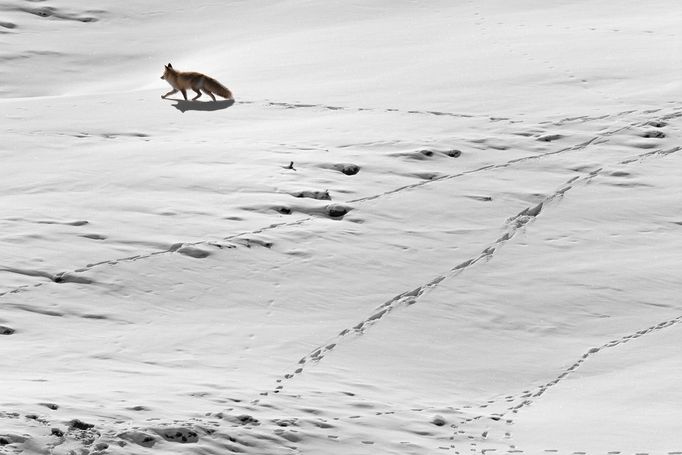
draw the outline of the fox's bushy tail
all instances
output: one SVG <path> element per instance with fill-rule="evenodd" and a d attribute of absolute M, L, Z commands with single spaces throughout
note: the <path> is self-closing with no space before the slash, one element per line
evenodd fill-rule
<path fill-rule="evenodd" d="M 226 87 L 216 80 L 212 78 L 208 78 L 208 89 L 212 92 L 226 99 L 234 99 L 231 91 Z"/>

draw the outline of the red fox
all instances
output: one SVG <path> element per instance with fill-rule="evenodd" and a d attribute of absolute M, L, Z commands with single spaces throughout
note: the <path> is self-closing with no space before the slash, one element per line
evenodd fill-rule
<path fill-rule="evenodd" d="M 195 72 L 180 72 L 175 70 L 170 63 L 168 63 L 161 78 L 166 80 L 174 89 L 162 96 L 163 99 L 180 91 L 186 101 L 187 95 L 186 90 L 191 88 L 197 94 L 192 100 L 198 99 L 202 94 L 202 90 L 207 94 L 216 102 L 216 99 L 213 93 L 229 100 L 234 99 L 231 91 L 216 80 L 201 73 Z"/>

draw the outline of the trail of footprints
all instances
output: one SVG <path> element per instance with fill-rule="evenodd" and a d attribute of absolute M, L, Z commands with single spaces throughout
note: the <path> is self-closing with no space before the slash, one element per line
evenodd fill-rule
<path fill-rule="evenodd" d="M 666 126 L 666 120 L 682 116 L 682 111 L 677 110 L 652 121 L 639 121 L 620 127 L 605 131 L 581 143 L 547 152 L 513 159 L 499 164 L 493 164 L 453 174 L 437 175 L 413 184 L 406 185 L 377 194 L 349 200 L 343 203 L 330 203 L 318 209 L 299 210 L 305 217 L 290 221 L 275 223 L 253 230 L 238 233 L 225 237 L 220 241 L 210 241 L 204 240 L 192 242 L 176 243 L 167 249 L 92 263 L 71 271 L 52 273 L 40 271 L 23 270 L 7 267 L 0 270 L 9 272 L 46 278 L 55 283 L 68 283 L 95 284 L 87 278 L 76 275 L 101 266 L 114 266 L 120 263 L 136 261 L 167 254 L 176 253 L 196 258 L 203 258 L 211 254 L 201 246 L 223 249 L 238 247 L 240 243 L 248 247 L 253 246 L 247 237 L 282 228 L 298 226 L 314 220 L 319 216 L 340 219 L 353 209 L 353 205 L 378 199 L 431 184 L 491 170 L 507 168 L 523 162 L 540 159 L 551 156 L 579 150 L 604 142 L 611 136 L 631 128 L 651 127 L 655 129 L 643 133 L 644 137 L 662 138 L 666 135 L 659 129 Z M 29 285 L 22 285 L 0 293 L 0 297 L 23 292 L 35 288 L 43 286 L 46 282 L 39 282 Z M 291 194 L 295 197 L 313 197 L 319 200 L 330 200 L 329 192 L 320 192 L 314 196 L 301 192 Z M 588 121 L 605 118 L 605 116 L 595 117 L 584 116 L 563 119 L 554 123 L 560 124 L 571 121 Z M 342 164 L 333 166 L 337 171 L 352 175 L 358 172 L 359 167 L 354 167 L 354 172 L 346 171 L 353 164 Z M 283 103 L 270 103 L 275 106 L 314 107 L 319 105 L 303 105 Z M 545 135 L 536 139 L 550 142 L 558 138 L 558 135 Z M 289 215 L 293 211 L 287 207 L 273 207 L 280 213 Z M 624 111 L 611 115 L 617 117 L 630 114 L 636 111 Z M 462 153 L 458 150 L 453 150 L 447 153 L 453 157 L 458 157 Z M 652 109 L 642 113 L 653 114 L 662 109 Z M 78 221 L 74 226 L 85 225 L 88 221 Z M 666 153 L 659 149 L 649 154 Z M 414 114 L 422 111 L 409 111 Z"/>
<path fill-rule="evenodd" d="M 393 108 L 359 107 L 337 106 L 321 104 L 278 102 L 268 100 L 262 101 L 255 101 L 243 100 L 239 103 L 246 104 L 263 104 L 268 106 L 286 109 L 313 109 L 333 111 L 364 112 L 381 112 L 412 115 L 460 118 L 484 118 L 491 122 L 495 122 L 506 121 L 510 123 L 524 123 L 524 120 L 515 120 L 508 117 L 504 117 L 493 114 L 469 114 L 439 111 L 421 110 L 409 110 Z M 567 117 L 556 121 L 549 121 L 542 124 L 546 126 L 562 126 L 569 123 L 582 123 L 599 120 L 613 119 L 631 114 L 636 112 L 636 110 L 626 110 L 611 114 L 606 114 L 595 116 L 582 115 L 584 116 Z"/>
<path fill-rule="evenodd" d="M 282 392 L 287 381 L 293 379 L 307 368 L 316 364 L 335 349 L 345 338 L 352 336 L 360 336 L 397 308 L 414 305 L 422 296 L 445 280 L 453 277 L 480 262 L 491 258 L 500 247 L 510 240 L 525 226 L 536 218 L 547 204 L 561 197 L 577 185 L 586 184 L 602 173 L 603 169 L 599 168 L 585 175 L 572 178 L 538 204 L 527 208 L 507 220 L 505 233 L 477 255 L 464 261 L 426 283 L 411 290 L 401 293 L 378 307 L 371 315 L 352 327 L 344 329 L 333 339 L 301 358 L 294 369 L 277 380 L 277 386 L 269 392 L 263 392 L 262 395 Z M 476 415 L 461 418 L 459 422 L 451 424 L 453 431 L 451 449 L 455 448 L 455 441 L 466 441 L 477 451 L 477 446 L 488 440 L 491 435 L 491 426 L 502 426 L 500 440 L 512 440 L 511 431 L 504 426 L 512 425 L 514 421 L 510 414 L 516 414 L 525 407 L 529 406 L 549 389 L 571 374 L 588 359 L 605 349 L 609 349 L 636 339 L 652 332 L 670 327 L 682 321 L 682 315 L 639 331 L 605 343 L 601 346 L 589 349 L 586 353 L 550 382 L 538 386 L 533 390 L 526 390 L 519 394 L 491 400 L 479 405 L 478 409 L 499 408 L 498 412 L 480 413 Z M 620 161 L 618 164 L 626 165 L 657 156 L 665 156 L 681 151 L 680 146 L 667 149 L 660 149 L 640 154 L 635 157 Z M 510 442 L 507 453 L 524 453 Z M 479 432 L 473 432 L 466 429 L 480 423 Z M 652 126 L 663 127 L 664 123 L 654 121 Z M 482 450 L 492 453 L 498 449 L 491 448 Z"/>
<path fill-rule="evenodd" d="M 601 174 L 603 169 L 599 168 L 583 176 L 575 176 L 570 179 L 554 192 L 547 196 L 539 203 L 522 211 L 508 219 L 506 223 L 506 232 L 476 255 L 456 265 L 446 272 L 415 288 L 397 295 L 374 310 L 370 316 L 351 327 L 344 329 L 335 337 L 327 343 L 314 349 L 306 356 L 300 359 L 296 368 L 278 380 L 278 384 L 272 392 L 277 393 L 282 390 L 284 382 L 303 372 L 304 368 L 323 359 L 326 354 L 334 350 L 342 339 L 350 336 L 361 335 L 397 308 L 410 306 L 416 303 L 418 299 L 445 280 L 452 278 L 480 262 L 488 260 L 508 241 L 512 239 L 521 229 L 536 218 L 547 204 L 562 196 L 577 185 L 586 184 L 597 176 Z M 635 157 L 620 161 L 618 164 L 629 164 L 656 156 L 665 156 L 682 150 L 680 146 L 667 149 L 660 149 L 640 154 Z"/>
<path fill-rule="evenodd" d="M 357 107 L 337 106 L 321 104 L 293 103 L 281 102 L 266 100 L 264 102 L 250 101 L 245 102 L 249 104 L 263 103 L 267 106 L 289 109 L 320 109 L 332 111 L 367 112 L 389 112 L 421 115 L 436 116 L 442 116 L 460 118 L 465 118 L 484 117 L 494 121 L 505 120 L 509 118 L 496 117 L 491 115 L 477 115 L 438 111 L 414 110 L 407 110 L 392 108 L 384 108 L 384 109 L 368 107 Z"/>
<path fill-rule="evenodd" d="M 388 410 L 375 412 L 375 416 L 402 413 L 423 414 L 436 427 L 451 428 L 450 445 L 439 448 L 459 452 L 494 453 L 494 448 L 482 448 L 495 437 L 508 442 L 505 453 L 524 453 L 513 445 L 510 427 L 514 421 L 514 416 L 576 370 L 587 360 L 601 351 L 623 344 L 655 331 L 667 328 L 682 322 L 682 315 L 591 349 L 551 381 L 521 393 L 493 399 L 481 404 L 452 408 L 447 418 L 433 414 L 436 410 L 430 409 Z M 561 197 L 576 185 L 585 184 L 600 174 L 603 170 L 597 169 L 585 175 L 572 178 L 538 204 L 527 208 L 507 220 L 505 224 L 506 232 L 479 253 L 420 286 L 400 294 L 381 305 L 369 316 L 357 324 L 342 331 L 335 337 L 300 359 L 296 367 L 279 379 L 274 389 L 261 394 L 280 393 L 287 382 L 321 360 L 335 349 L 340 342 L 351 336 L 360 336 L 396 309 L 413 305 L 425 294 L 443 281 L 454 277 L 478 263 L 492 258 L 496 251 L 539 215 L 547 204 Z M 92 454 L 103 453 L 112 441 L 118 444 L 131 443 L 151 448 L 160 438 L 170 442 L 193 443 L 204 437 L 212 437 L 220 425 L 212 419 L 194 425 L 166 426 L 125 431 L 103 436 L 93 425 L 73 420 L 66 429 L 54 428 L 50 430 L 59 445 L 69 438 L 80 441 Z M 234 234 L 224 238 L 222 242 L 207 242 L 179 243 L 166 250 L 95 263 L 74 271 L 43 275 L 55 283 L 82 282 L 76 274 L 98 266 L 143 259 L 162 254 L 177 253 L 196 258 L 206 257 L 209 253 L 201 247 L 234 248 L 239 245 L 251 247 L 248 236 L 287 226 L 295 226 L 314 220 L 313 216 L 289 222 L 275 223 L 256 230 Z M 640 122 L 605 132 L 583 143 L 538 155 L 521 158 L 399 188 L 377 195 L 346 202 L 357 203 L 378 198 L 438 181 L 484 171 L 512 166 L 516 163 L 580 149 L 599 143 L 612 135 L 632 126 L 662 128 L 667 120 L 681 116 L 681 112 L 674 112 L 654 121 Z M 284 428 L 298 426 L 296 418 L 270 422 L 278 428 L 273 432 L 274 442 L 285 440 L 294 448 L 297 441 L 296 432 Z M 664 156 L 678 152 L 681 147 L 667 149 L 656 149 L 622 161 L 618 164 L 631 164 L 653 157 Z M 248 414 L 234 416 L 222 415 L 213 417 L 242 426 L 256 426 L 260 423 Z M 0 453 L 5 453 L 26 438 L 16 435 L 0 435 Z M 234 438 L 225 442 L 228 451 L 243 452 L 250 443 Z M 39 283 L 32 286 L 23 286 L 0 294 L 0 296 L 17 293 L 43 284 Z M 328 430 L 334 428 L 333 424 L 318 418 L 315 427 Z M 12 335 L 14 328 L 2 326 L 0 335 Z M 654 129 L 648 137 L 664 137 Z M 253 244 L 265 247 L 271 246 L 253 239 Z M 352 415 L 346 419 L 363 419 L 364 415 Z M 15 273 L 32 274 L 30 271 L 10 270 Z M 0 413 L 0 418 L 8 418 L 9 413 Z M 40 422 L 34 415 L 25 418 Z M 578 118 L 565 121 L 585 120 Z M 258 405 L 258 399 L 252 403 Z"/>
<path fill-rule="evenodd" d="M 602 169 L 598 169 L 582 177 L 573 177 L 560 188 L 535 206 L 527 208 L 507 220 L 505 233 L 478 254 L 456 265 L 446 272 L 415 288 L 397 295 L 374 310 L 371 315 L 353 326 L 343 330 L 333 339 L 324 345 L 313 350 L 306 356 L 300 359 L 296 368 L 279 379 L 276 387 L 272 392 L 277 393 L 282 390 L 284 382 L 303 372 L 306 367 L 323 359 L 326 354 L 334 350 L 342 339 L 352 336 L 362 335 L 368 330 L 396 309 L 413 305 L 425 294 L 447 279 L 453 278 L 478 263 L 492 258 L 496 251 L 515 236 L 520 230 L 539 215 L 546 204 L 563 195 L 577 184 L 588 182 L 600 173 Z"/>
<path fill-rule="evenodd" d="M 682 322 L 682 315 L 672 319 L 664 321 L 646 328 L 607 342 L 597 347 L 590 348 L 577 360 L 572 363 L 552 380 L 516 394 L 508 395 L 489 400 L 476 406 L 478 413 L 452 425 L 453 433 L 451 439 L 453 447 L 464 440 L 475 441 L 478 446 L 489 440 L 506 442 L 506 453 L 525 453 L 514 445 L 512 432 L 515 416 L 523 409 L 530 406 L 550 389 L 573 373 L 590 358 L 605 350 L 610 349 L 637 339 L 648 334 L 671 327 Z M 618 451 L 611 451 L 612 454 L 626 453 Z M 546 452 L 559 452 L 549 448 Z M 680 452 L 668 452 L 672 455 Z"/>
<path fill-rule="evenodd" d="M 135 450 L 135 446 L 154 449 L 162 441 L 178 444 L 196 444 L 201 442 L 203 447 L 219 447 L 220 453 L 297 453 L 309 438 L 326 439 L 344 444 L 345 430 L 353 432 L 383 424 L 388 429 L 398 421 L 404 426 L 406 440 L 397 442 L 402 445 L 415 447 L 414 442 L 421 442 L 421 447 L 455 454 L 474 453 L 527 453 L 513 444 L 512 430 L 514 415 L 554 384 L 556 380 L 519 393 L 458 407 L 382 408 L 380 404 L 364 406 L 355 414 L 335 415 L 311 408 L 274 408 L 272 404 L 245 404 L 236 399 L 232 401 L 241 406 L 193 418 L 163 423 L 154 418 L 147 419 L 147 423 L 126 427 L 103 427 L 76 419 L 64 421 L 37 414 L 23 415 L 0 411 L 0 419 L 23 419 L 27 425 L 44 429 L 38 432 L 50 441 L 45 447 L 50 453 L 63 447 L 73 449 L 75 453 L 88 453 L 92 455 L 104 455 L 108 448 L 132 446 L 126 451 Z M 559 375 L 559 380 L 572 372 L 589 357 L 601 351 L 682 322 L 681 316 L 590 349 L 581 358 Z M 24 444 L 32 445 L 30 436 L 0 432 L 0 454 L 21 453 Z M 281 417 L 257 417 L 264 409 L 282 411 Z M 361 441 L 352 440 L 356 444 L 374 445 L 370 435 Z M 57 410 L 59 405 L 45 402 L 46 409 Z M 544 453 L 559 453 L 557 449 L 547 448 Z M 669 455 L 682 455 L 682 452 L 668 452 Z M 610 454 L 629 453 L 612 450 Z M 575 455 L 588 452 L 577 452 L 565 452 Z"/>

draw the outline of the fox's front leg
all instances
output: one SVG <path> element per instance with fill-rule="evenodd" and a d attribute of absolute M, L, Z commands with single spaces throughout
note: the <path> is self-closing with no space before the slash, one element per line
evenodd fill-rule
<path fill-rule="evenodd" d="M 188 100 L 186 90 L 184 89 L 182 89 L 180 90 L 185 100 Z"/>
<path fill-rule="evenodd" d="M 169 96 L 178 92 L 178 90 L 176 89 L 174 89 L 164 95 L 161 96 L 162 99 L 164 99 Z"/>

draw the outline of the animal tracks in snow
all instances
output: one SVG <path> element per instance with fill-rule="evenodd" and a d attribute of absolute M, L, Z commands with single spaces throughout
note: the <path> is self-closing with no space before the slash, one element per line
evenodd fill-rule
<path fill-rule="evenodd" d="M 514 237 L 525 226 L 539 216 L 545 206 L 554 200 L 562 196 L 574 186 L 587 183 L 600 173 L 601 168 L 585 175 L 572 178 L 538 204 L 528 207 L 507 220 L 503 234 L 477 254 L 457 264 L 444 273 L 413 289 L 401 293 L 379 306 L 367 317 L 351 327 L 344 329 L 335 337 L 325 344 L 314 349 L 307 355 L 301 358 L 294 369 L 277 380 L 278 384 L 272 392 L 279 393 L 284 387 L 284 383 L 300 374 L 309 366 L 319 362 L 345 339 L 352 336 L 359 336 L 364 334 L 372 327 L 398 308 L 414 305 L 422 296 L 445 280 L 452 278 L 479 263 L 491 259 L 499 248 Z"/>
<path fill-rule="evenodd" d="M 682 316 L 678 316 L 606 342 L 599 346 L 590 348 L 578 359 L 572 362 L 552 380 L 516 393 L 498 397 L 472 407 L 477 410 L 475 415 L 453 426 L 454 432 L 453 441 L 460 439 L 463 435 L 472 439 L 485 433 L 486 438 L 490 438 L 499 441 L 507 441 L 506 453 L 526 453 L 513 445 L 513 427 L 517 414 L 527 407 L 531 406 L 538 400 L 550 389 L 566 379 L 588 361 L 604 351 L 635 340 L 646 335 L 671 327 L 682 322 Z M 556 454 L 557 450 L 549 449 L 545 452 Z M 627 452 L 614 451 L 613 454 Z M 567 452 L 572 454 L 577 452 Z"/>
<path fill-rule="evenodd" d="M 523 391 L 457 407 L 397 409 L 373 403 L 357 403 L 354 407 L 357 412 L 331 416 L 318 409 L 302 410 L 279 408 L 280 417 L 263 417 L 263 409 L 272 409 L 264 397 L 251 404 L 255 411 L 238 410 L 208 415 L 204 419 L 163 423 L 155 421 L 129 428 L 104 429 L 86 420 L 58 425 L 46 418 L 28 419 L 36 425 L 43 425 L 47 437 L 52 438 L 50 448 L 56 450 L 68 447 L 81 448 L 89 453 L 106 453 L 108 447 L 129 446 L 126 450 L 158 449 L 164 443 L 190 448 L 207 445 L 225 453 L 295 453 L 312 438 L 339 442 L 347 429 L 386 425 L 401 428 L 414 439 L 427 440 L 446 453 L 526 453 L 514 445 L 512 431 L 516 415 L 599 353 L 682 322 L 680 316 L 591 348 L 550 381 Z M 418 286 L 397 295 L 376 308 L 363 319 L 345 329 L 301 358 L 287 373 L 278 378 L 274 388 L 263 393 L 272 398 L 288 399 L 285 390 L 287 383 L 330 355 L 350 338 L 364 335 L 396 310 L 418 304 L 421 298 L 440 284 L 492 259 L 505 244 L 519 236 L 528 225 L 540 217 L 550 216 L 557 202 L 574 188 L 589 184 L 595 177 L 614 174 L 603 168 L 584 170 L 567 180 L 539 202 L 531 204 L 504 220 L 500 235 L 478 252 Z M 176 254 L 199 262 L 222 249 L 245 248 L 271 248 L 273 243 L 259 238 L 258 234 L 286 227 L 294 227 L 319 218 L 311 215 L 288 222 L 274 223 L 261 228 L 230 235 L 217 242 L 203 241 L 172 244 L 166 250 L 90 264 L 75 271 L 75 275 L 94 267 L 140 260 L 162 254 Z M 599 145 L 612 136 L 628 128 L 648 130 L 652 126 L 639 123 L 609 131 L 575 145 L 560 148 L 543 154 L 524 157 L 404 187 L 367 198 L 347 202 L 359 207 L 363 202 L 417 188 L 423 185 L 489 170 L 511 167 L 518 163 Z M 681 147 L 655 148 L 621 160 L 615 164 L 629 165 L 653 158 L 665 157 L 679 151 Z M 26 273 L 55 283 L 74 274 L 54 274 L 18 269 L 11 273 Z M 8 442 L 7 447 L 17 447 L 28 442 L 20 434 L 0 434 Z M 291 197 L 328 201 L 323 193 L 301 193 Z M 409 441 L 401 440 L 395 444 L 415 453 L 422 448 Z M 368 435 L 355 442 L 369 448 L 377 443 Z M 419 152 L 425 159 L 450 158 L 436 153 L 430 156 Z M 410 156 L 397 156 L 394 158 L 420 161 Z M 487 202 L 486 196 L 471 196 L 482 202 Z M 663 138 L 651 135 L 646 140 L 656 141 Z M 548 448 L 543 453 L 560 453 L 554 449 Z M 563 138 L 557 139 L 540 142 L 559 143 Z"/>
<path fill-rule="evenodd" d="M 581 357 L 573 363 L 554 379 L 547 383 L 540 385 L 533 392 L 528 392 L 522 396 L 523 400 L 522 402 L 507 409 L 514 413 L 523 408 L 532 404 L 535 398 L 541 397 L 547 390 L 556 385 L 571 374 L 575 372 L 583 363 L 604 350 L 610 349 L 637 339 L 648 334 L 674 326 L 682 321 L 682 316 L 679 316 L 648 327 L 607 342 L 599 346 L 588 349 Z"/>
<path fill-rule="evenodd" d="M 375 112 L 379 111 L 384 112 L 390 112 L 411 114 L 435 116 L 442 116 L 464 118 L 471 118 L 476 116 L 470 114 L 434 111 L 416 110 L 407 110 L 392 108 L 384 108 L 384 109 L 368 107 L 353 107 L 337 106 L 321 104 L 291 103 L 266 100 L 262 102 L 252 101 L 247 101 L 247 103 L 263 103 L 268 106 L 277 107 L 287 109 L 312 109 L 310 108 L 332 111 L 349 111 L 356 112 L 371 111 Z"/>
<path fill-rule="evenodd" d="M 508 168 L 526 162 L 580 150 L 603 143 L 619 133 L 629 130 L 640 131 L 636 135 L 655 147 L 655 142 L 665 137 L 665 133 L 658 131 L 666 126 L 668 120 L 682 116 L 682 112 L 676 110 L 664 115 L 658 110 L 648 110 L 648 114 L 658 113 L 660 118 L 654 119 L 640 120 L 602 132 L 580 143 L 536 154 L 514 158 L 498 164 L 489 164 L 452 174 L 429 173 L 417 176 L 420 180 L 416 182 L 371 195 L 348 200 L 341 203 L 324 204 L 317 207 L 289 204 L 247 208 L 245 209 L 264 212 L 273 211 L 282 215 L 304 215 L 294 220 L 270 224 L 254 230 L 242 232 L 224 237 L 219 242 L 206 240 L 173 244 L 166 249 L 92 263 L 71 271 L 55 273 L 27 270 L 4 266 L 4 271 L 42 278 L 46 278 L 55 283 L 71 283 L 90 284 L 89 279 L 78 275 L 96 267 L 117 265 L 121 263 L 136 261 L 161 255 L 175 253 L 199 259 L 209 256 L 211 248 L 235 247 L 234 240 L 241 237 L 254 235 L 282 228 L 299 226 L 319 218 L 341 219 L 356 205 L 419 188 L 423 186 L 493 170 Z M 407 158 L 432 159 L 437 156 L 448 158 L 458 158 L 463 155 L 460 149 L 438 150 L 423 149 L 410 154 Z M 321 165 L 351 176 L 360 171 L 361 166 L 349 163 Z M 619 117 L 631 114 L 636 111 L 622 111 L 611 116 L 566 118 L 558 122 L 584 122 L 612 117 Z M 664 155 L 673 152 L 658 148 L 644 154 L 638 155 L 620 163 L 626 164 L 655 155 Z M 0 296 L 19 293 L 44 285 L 43 281 L 29 285 L 22 285 L 6 291 L 0 292 Z M 561 134 L 540 132 L 536 139 L 542 142 L 560 142 Z M 302 198 L 325 199 L 329 192 L 307 192 L 303 191 L 292 195 Z M 76 227 L 86 225 L 88 221 L 64 221 L 40 220 L 36 223 L 51 224 L 62 224 Z M 274 102 L 275 106 L 285 105 L 291 108 L 311 108 L 319 105 L 300 105 Z M 92 240 L 100 240 L 107 237 L 99 235 Z M 487 200 L 485 196 L 480 196 L 481 200 Z"/>
<path fill-rule="evenodd" d="M 306 109 L 314 109 L 326 111 L 369 112 L 377 112 L 425 116 L 460 118 L 482 118 L 494 123 L 499 122 L 503 122 L 516 123 L 520 124 L 525 122 L 524 120 L 502 117 L 493 113 L 485 114 L 478 114 L 447 112 L 430 110 L 422 110 L 391 108 L 363 107 L 337 106 L 322 104 L 301 103 L 289 102 L 282 102 L 267 100 L 241 100 L 240 103 L 247 104 L 261 104 L 272 107 L 291 110 Z M 568 117 L 552 121 L 543 122 L 542 126 L 561 126 L 572 123 L 584 123 L 592 121 L 601 120 L 614 119 L 632 114 L 638 111 L 634 110 L 624 110 L 616 113 L 593 116 L 587 115 Z M 551 138 L 548 142 L 558 139 L 549 134 L 545 137 Z M 653 113 L 659 110 L 653 110 L 647 113 Z"/>
<path fill-rule="evenodd" d="M 589 184 L 594 178 L 607 172 L 600 168 L 583 175 L 571 178 L 537 204 L 528 207 L 506 220 L 503 234 L 477 254 L 463 261 L 418 287 L 401 293 L 378 307 L 368 316 L 354 325 L 346 328 L 325 343 L 312 350 L 305 356 L 300 359 L 295 367 L 276 381 L 277 385 L 272 391 L 261 394 L 280 393 L 284 390 L 286 383 L 321 361 L 347 339 L 351 337 L 361 336 L 397 309 L 411 306 L 417 303 L 421 297 L 444 281 L 452 278 L 480 263 L 490 260 L 504 244 L 522 232 L 523 228 L 540 216 L 547 207 L 577 186 Z M 474 438 L 466 428 L 473 423 L 484 421 L 493 426 L 501 426 L 503 433 L 503 439 L 511 439 L 511 432 L 504 426 L 514 423 L 510 414 L 515 414 L 541 396 L 551 387 L 555 385 L 578 368 L 587 360 L 603 350 L 615 347 L 657 330 L 668 328 L 682 321 L 682 316 L 679 316 L 588 350 L 581 358 L 572 364 L 554 380 L 517 395 L 508 395 L 503 398 L 492 400 L 477 406 L 490 411 L 464 420 L 460 425 L 453 425 L 458 437 L 465 433 Z M 656 156 L 667 156 L 682 150 L 681 146 L 644 153 L 617 163 L 628 164 L 639 162 Z M 486 429 L 476 437 L 486 439 L 490 431 Z"/>

